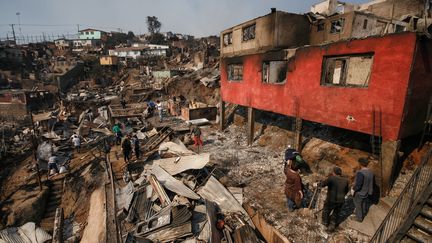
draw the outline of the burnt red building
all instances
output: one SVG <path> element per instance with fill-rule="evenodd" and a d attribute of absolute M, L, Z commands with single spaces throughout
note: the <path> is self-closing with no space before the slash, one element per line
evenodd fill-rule
<path fill-rule="evenodd" d="M 276 36 L 269 43 L 278 43 L 272 47 L 261 48 L 260 32 L 266 31 L 265 26 L 274 30 L 270 32 L 280 32 L 287 27 L 265 25 L 259 28 L 263 18 L 275 18 L 276 12 L 231 28 L 221 33 L 222 56 L 220 68 L 221 74 L 221 93 L 222 101 L 248 107 L 251 113 L 256 109 L 269 111 L 306 120 L 372 135 L 382 136 L 383 166 L 383 178 L 391 176 L 400 139 L 422 132 L 426 115 L 428 102 L 432 94 L 432 41 L 415 33 L 407 32 L 339 42 L 316 46 L 306 46 L 298 47 L 302 42 L 289 42 Z M 381 112 L 381 133 L 377 134 L 377 120 L 372 118 Z M 254 35 L 251 39 L 243 32 L 254 25 Z"/>

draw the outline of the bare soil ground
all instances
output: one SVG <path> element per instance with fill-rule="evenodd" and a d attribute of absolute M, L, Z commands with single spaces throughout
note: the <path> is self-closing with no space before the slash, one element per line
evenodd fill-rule
<path fill-rule="evenodd" d="M 204 152 L 212 153 L 211 162 L 216 164 L 219 169 L 215 171 L 226 186 L 239 186 L 244 188 L 245 201 L 258 210 L 272 225 L 293 242 L 340 242 L 340 240 L 351 240 L 355 242 L 368 242 L 368 237 L 342 224 L 335 233 L 328 234 L 321 223 L 321 212 L 314 215 L 305 215 L 303 211 L 288 212 L 284 193 L 283 152 L 290 140 L 291 132 L 275 127 L 267 127 L 261 137 L 258 137 L 252 146 L 247 146 L 246 127 L 241 119 L 236 119 L 234 123 L 223 132 L 218 132 L 214 126 L 204 129 Z M 358 149 L 347 147 L 316 138 L 312 138 L 305 146 L 302 153 L 314 172 L 310 175 L 302 175 L 303 183 L 311 185 L 315 181 L 325 178 L 329 173 L 335 164 L 342 168 L 344 175 L 352 181 L 358 166 L 357 160 L 361 157 L 367 157 L 371 154 Z M 412 170 L 404 169 L 408 171 L 397 180 L 391 194 L 397 196 L 403 188 L 402 181 L 406 181 Z M 349 200 L 343 211 L 345 218 L 353 212 L 352 200 Z M 314 211 L 315 212 L 322 207 L 326 192 L 322 190 L 318 206 Z M 258 135 L 260 129 L 256 129 Z"/>

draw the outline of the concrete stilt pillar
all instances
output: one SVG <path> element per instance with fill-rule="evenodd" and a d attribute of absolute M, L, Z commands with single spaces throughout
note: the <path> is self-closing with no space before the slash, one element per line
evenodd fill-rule
<path fill-rule="evenodd" d="M 255 116 L 255 112 L 254 108 L 250 107 L 248 107 L 248 145 L 251 146 L 254 140 L 254 134 Z"/>
<path fill-rule="evenodd" d="M 383 141 L 381 145 L 382 162 L 381 167 L 381 185 L 379 185 L 381 188 L 381 196 L 387 195 L 391 188 L 394 179 L 396 166 L 398 162 L 398 152 L 400 147 L 401 141 L 400 140 L 396 141 Z"/>
<path fill-rule="evenodd" d="M 301 135 L 302 127 L 302 119 L 297 117 L 294 122 L 295 122 L 295 132 L 294 145 L 293 145 L 296 150 L 300 153 L 301 153 L 302 147 L 302 133 Z"/>
<path fill-rule="evenodd" d="M 226 123 L 225 110 L 225 101 L 223 101 L 222 98 L 219 104 L 220 108 L 219 106 L 219 127 L 220 131 L 223 131 L 225 127 L 224 127 Z"/>

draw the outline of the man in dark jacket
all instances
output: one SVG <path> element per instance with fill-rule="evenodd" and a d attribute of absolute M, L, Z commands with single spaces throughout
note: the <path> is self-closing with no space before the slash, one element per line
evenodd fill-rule
<path fill-rule="evenodd" d="M 129 138 L 129 135 L 127 135 L 124 139 L 121 145 L 121 146 L 124 156 L 125 163 L 128 163 L 130 160 L 130 155 L 132 150 L 132 146 L 131 142 Z"/>
<path fill-rule="evenodd" d="M 355 212 L 355 221 L 362 222 L 368 211 L 369 205 L 369 198 L 373 193 L 374 179 L 374 175 L 372 171 L 368 167 L 367 169 L 368 163 L 368 158 L 361 158 L 358 160 L 362 168 L 356 173 L 355 179 L 355 183 L 353 189 L 354 193 L 353 194 L 354 198 Z"/>
<path fill-rule="evenodd" d="M 134 151 L 137 161 L 140 157 L 140 145 L 139 140 L 137 136 L 138 135 L 134 135 L 132 138 L 132 142 L 134 150 Z"/>
<path fill-rule="evenodd" d="M 338 167 L 334 167 L 333 172 L 327 179 L 319 183 L 319 186 L 324 187 L 328 186 L 327 197 L 325 201 L 323 210 L 322 215 L 322 222 L 327 228 L 328 226 L 328 231 L 332 232 L 337 227 L 340 222 L 340 212 L 345 201 L 345 196 L 349 190 L 349 184 L 348 179 L 342 177 L 342 170 Z"/>

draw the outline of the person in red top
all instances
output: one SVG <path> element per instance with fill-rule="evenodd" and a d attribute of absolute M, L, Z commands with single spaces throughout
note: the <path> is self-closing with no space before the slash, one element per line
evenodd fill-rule
<path fill-rule="evenodd" d="M 194 125 L 191 125 L 190 128 L 190 135 L 193 137 L 194 145 L 198 150 L 199 153 L 201 147 L 203 146 L 203 142 L 201 138 L 201 134 L 202 134 L 201 130 L 198 126 Z"/>
<path fill-rule="evenodd" d="M 291 212 L 303 206 L 303 202 L 302 202 L 304 197 L 303 192 L 302 182 L 301 178 L 294 165 L 293 159 L 295 159 L 295 155 L 291 156 L 286 154 L 285 158 L 286 162 L 285 161 L 284 173 L 286 177 L 285 186 L 285 194 L 287 199 L 287 203 L 289 211 Z"/>

